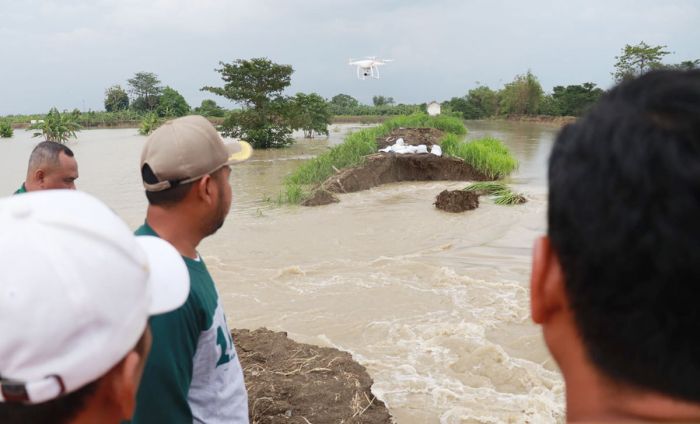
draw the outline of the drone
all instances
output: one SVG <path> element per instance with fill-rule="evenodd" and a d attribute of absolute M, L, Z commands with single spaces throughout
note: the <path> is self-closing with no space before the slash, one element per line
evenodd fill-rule
<path fill-rule="evenodd" d="M 370 78 L 379 79 L 379 72 L 378 67 L 386 64 L 393 61 L 392 59 L 378 59 L 374 56 L 369 56 L 364 59 L 358 60 L 349 59 L 348 64 L 352 66 L 356 66 L 357 78 L 361 80 L 364 80 L 369 77 Z"/>

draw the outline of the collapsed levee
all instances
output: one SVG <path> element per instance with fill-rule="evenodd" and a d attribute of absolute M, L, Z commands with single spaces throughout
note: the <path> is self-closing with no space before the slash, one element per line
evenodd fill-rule
<path fill-rule="evenodd" d="M 405 181 L 484 181 L 500 179 L 510 174 L 517 166 L 517 161 L 500 141 L 489 137 L 468 142 L 463 139 L 466 129 L 461 120 L 451 117 L 430 117 L 424 114 L 418 114 L 405 117 L 394 118 L 377 127 L 369 128 L 349 135 L 343 143 L 303 164 L 294 172 L 285 178 L 284 189 L 280 194 L 280 202 L 297 203 L 308 206 L 323 205 L 339 201 L 335 194 L 365 190 L 382 184 Z M 378 153 L 379 148 L 389 146 Z M 416 145 L 420 148 L 408 148 Z"/>
<path fill-rule="evenodd" d="M 383 184 L 405 181 L 434 181 L 438 180 L 455 181 L 484 181 L 488 179 L 485 175 L 479 173 L 471 166 L 459 158 L 449 157 L 442 157 L 430 154 L 408 154 L 378 153 L 367 157 L 365 163 L 357 167 L 342 170 L 337 174 L 330 177 L 321 185 L 321 189 L 334 193 L 349 193 L 368 189 Z"/>
<path fill-rule="evenodd" d="M 285 332 L 274 332 L 262 327 L 253 331 L 233 329 L 232 333 L 244 373 L 249 402 L 249 417 L 251 423 L 269 424 L 284 423 L 340 423 L 391 424 L 392 418 L 384 403 L 371 392 L 373 381 L 364 367 L 355 361 L 349 353 L 332 348 L 299 343 L 289 339 Z"/>

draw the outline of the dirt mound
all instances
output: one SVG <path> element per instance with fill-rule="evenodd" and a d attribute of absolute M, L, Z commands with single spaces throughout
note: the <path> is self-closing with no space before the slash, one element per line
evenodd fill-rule
<path fill-rule="evenodd" d="M 332 193 L 323 189 L 315 190 L 313 196 L 303 201 L 302 204 L 304 206 L 315 206 L 326 205 L 332 203 L 336 203 L 340 200 Z"/>
<path fill-rule="evenodd" d="M 434 204 L 437 208 L 449 212 L 453 212 L 453 213 L 476 209 L 479 205 L 478 195 L 473 192 L 462 190 L 455 190 L 451 191 L 445 190 L 439 193 Z"/>
<path fill-rule="evenodd" d="M 392 418 L 383 402 L 375 398 L 371 391 L 372 380 L 367 373 L 365 368 L 354 361 L 349 353 L 335 349 L 297 343 L 289 339 L 286 334 L 261 328 L 253 331 L 233 329 L 232 333 L 244 372 L 249 398 L 250 423 L 255 424 L 265 424 L 354 423 L 393 423 Z"/>
<path fill-rule="evenodd" d="M 429 151 L 433 144 L 438 144 L 444 133 L 443 131 L 433 128 L 399 128 L 394 130 L 387 136 L 377 138 L 378 150 L 394 144 L 397 139 L 403 138 L 405 145 L 416 145 L 425 144 Z"/>
<path fill-rule="evenodd" d="M 322 185 L 322 189 L 334 193 L 346 193 L 364 190 L 383 184 L 402 181 L 433 181 L 437 180 L 466 181 L 483 181 L 489 179 L 484 175 L 478 172 L 471 166 L 459 158 L 441 157 L 430 154 L 404 154 L 381 153 L 367 156 L 365 163 L 358 167 L 345 169 L 327 179 Z"/>

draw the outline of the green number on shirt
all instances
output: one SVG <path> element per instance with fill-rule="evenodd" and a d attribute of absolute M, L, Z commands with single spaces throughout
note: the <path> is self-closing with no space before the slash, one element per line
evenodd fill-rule
<path fill-rule="evenodd" d="M 217 327 L 217 343 L 221 348 L 221 355 L 216 365 L 217 366 L 228 363 L 230 361 L 230 357 L 227 352 L 229 349 L 229 343 L 230 337 L 227 339 L 226 335 L 222 328 L 223 327 Z"/>

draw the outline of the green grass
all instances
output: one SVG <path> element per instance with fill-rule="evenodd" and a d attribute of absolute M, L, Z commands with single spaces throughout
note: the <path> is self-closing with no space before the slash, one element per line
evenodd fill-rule
<path fill-rule="evenodd" d="M 489 182 L 477 182 L 469 185 L 463 190 L 475 192 L 480 195 L 490 195 L 494 196 L 494 203 L 501 205 L 512 205 L 525 203 L 526 199 L 522 194 L 514 192 L 504 183 L 499 181 L 491 181 Z"/>
<path fill-rule="evenodd" d="M 441 143 L 442 151 L 447 155 L 461 158 L 471 165 L 479 172 L 484 174 L 489 178 L 495 180 L 503 178 L 513 172 L 518 167 L 518 163 L 508 149 L 501 141 L 491 137 L 486 137 L 467 142 L 463 142 L 459 136 L 449 134 L 443 138 Z"/>
<path fill-rule="evenodd" d="M 455 136 L 466 134 L 466 129 L 460 119 L 440 116 L 431 117 L 426 114 L 415 114 L 391 118 L 379 126 L 366 129 L 350 134 L 343 143 L 316 157 L 303 164 L 286 178 L 279 202 L 299 204 L 310 194 L 310 190 L 341 169 L 359 165 L 364 161 L 364 157 L 377 151 L 376 138 L 385 136 L 395 129 L 400 127 L 409 128 L 429 127 L 439 129 Z"/>

